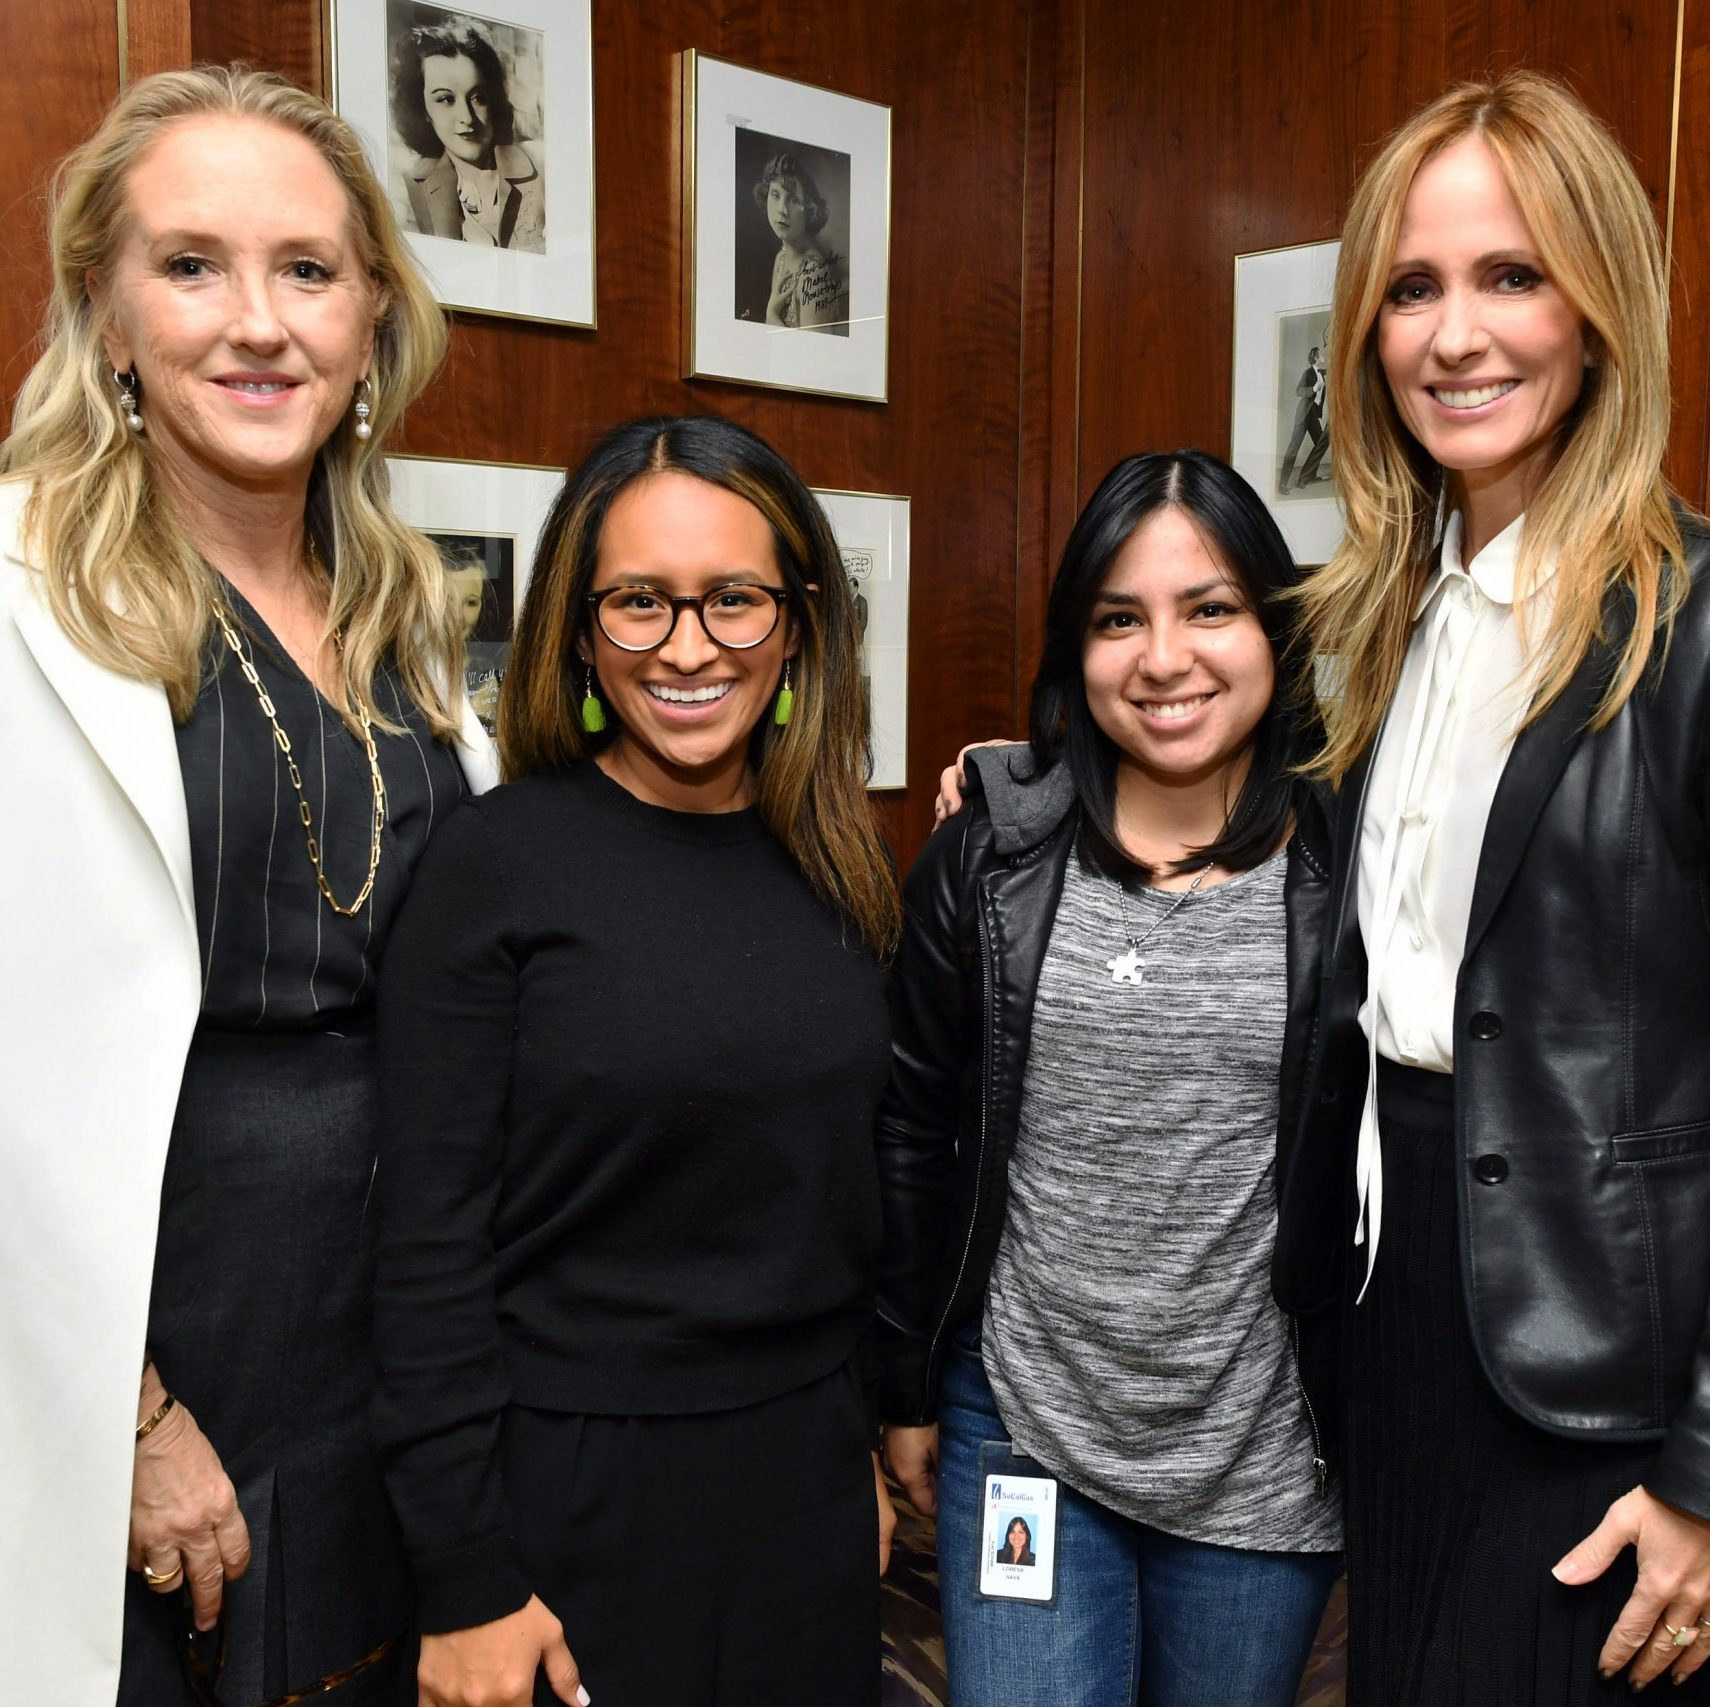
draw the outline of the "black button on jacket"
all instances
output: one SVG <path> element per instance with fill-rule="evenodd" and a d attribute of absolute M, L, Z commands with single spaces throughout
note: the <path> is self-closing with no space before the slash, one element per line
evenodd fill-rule
<path fill-rule="evenodd" d="M 1517 1414 L 1560 1435 L 1662 1442 L 1649 1491 L 1692 1512 L 1710 1517 L 1710 801 L 1710 589 L 1696 585 L 1677 619 L 1666 657 L 1607 727 L 1592 731 L 1590 720 L 1633 618 L 1624 593 L 1605 610 L 1607 639 L 1589 653 L 1565 694 L 1517 738 L 1497 788 L 1478 865 L 1455 1011 L 1461 1267 L 1474 1338 L 1487 1376 Z M 1366 1045 L 1356 1017 L 1367 979 L 1356 909 L 1357 829 L 1372 757 L 1368 751 L 1341 789 L 1319 1006 L 1319 1031 L 1300 1122 L 1285 1147 L 1275 1279 L 1279 1302 L 1299 1313 L 1334 1296 L 1352 1225 L 1350 1182 L 1366 1072 Z M 1696 583 L 1710 566 L 1710 533 L 1682 514 L 1688 569 Z"/>

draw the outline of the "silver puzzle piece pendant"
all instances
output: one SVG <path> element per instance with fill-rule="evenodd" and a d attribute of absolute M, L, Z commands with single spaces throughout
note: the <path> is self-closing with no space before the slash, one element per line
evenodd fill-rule
<path fill-rule="evenodd" d="M 1121 955 L 1104 962 L 1111 973 L 1113 983 L 1139 985 L 1143 982 L 1142 961 L 1137 949 L 1131 947 Z"/>

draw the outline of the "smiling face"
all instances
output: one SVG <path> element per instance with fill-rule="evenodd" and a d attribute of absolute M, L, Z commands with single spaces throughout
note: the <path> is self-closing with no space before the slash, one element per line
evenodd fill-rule
<path fill-rule="evenodd" d="M 306 485 L 317 452 L 352 405 L 355 385 L 369 372 L 377 296 L 352 242 L 350 203 L 337 177 L 306 137 L 261 120 L 211 115 L 177 121 L 132 167 L 126 186 L 127 225 L 110 268 L 89 278 L 90 294 L 108 305 L 111 323 L 103 342 L 114 368 L 138 372 L 149 453 L 190 492 L 220 486 L 291 489 Z"/>
<path fill-rule="evenodd" d="M 429 55 L 422 60 L 424 103 L 433 130 L 448 154 L 471 165 L 490 166 L 495 133 L 490 107 L 490 97 L 475 62 L 463 54 L 451 56 Z"/>
<path fill-rule="evenodd" d="M 710 639 L 695 611 L 682 610 L 665 645 L 649 653 L 625 652 L 592 625 L 580 644 L 584 660 L 593 663 L 603 700 L 620 733 L 599 759 L 605 769 L 642 800 L 687 811 L 723 810 L 747 804 L 752 795 L 749 737 L 772 706 L 785 660 L 796 651 L 795 628 L 786 612 L 766 641 L 742 651 L 721 647 Z M 664 598 L 701 595 L 734 583 L 782 589 L 786 581 L 778 566 L 771 527 L 754 504 L 706 481 L 675 471 L 648 475 L 627 485 L 611 503 L 600 534 L 590 591 L 643 586 Z"/>
<path fill-rule="evenodd" d="M 798 248 L 810 240 L 807 203 L 796 180 L 783 177 L 774 177 L 768 186 L 767 199 L 767 216 L 773 230 L 782 242 Z"/>
<path fill-rule="evenodd" d="M 1546 275 L 1535 243 L 1488 144 L 1475 134 L 1440 150 L 1416 173 L 1405 202 L 1386 294 L 1377 319 L 1377 355 L 1402 422 L 1464 495 L 1491 508 L 1479 531 L 1486 540 L 1521 513 L 1556 456 L 1556 432 L 1580 396 L 1588 354 L 1582 318 Z"/>
<path fill-rule="evenodd" d="M 1007 1533 L 1007 1541 L 1012 1554 L 1018 1557 L 1027 1550 L 1029 1536 L 1026 1526 L 1018 1519 L 1012 1521 Z"/>
<path fill-rule="evenodd" d="M 1273 698 L 1275 668 L 1269 640 L 1238 577 L 1214 555 L 1184 510 L 1166 506 L 1147 516 L 1118 552 L 1095 600 L 1081 658 L 1087 704 L 1095 722 L 1118 749 L 1118 771 L 1128 766 L 1153 785 L 1181 787 L 1227 776 L 1229 798 L 1234 798 L 1249 759 L 1254 732 Z"/>

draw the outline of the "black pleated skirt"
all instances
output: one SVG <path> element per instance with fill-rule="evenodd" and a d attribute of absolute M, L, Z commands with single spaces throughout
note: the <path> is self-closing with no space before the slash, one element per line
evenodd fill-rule
<path fill-rule="evenodd" d="M 1656 1450 L 1649 1444 L 1603 1444 L 1555 1437 L 1522 1420 L 1500 1400 L 1483 1373 L 1471 1339 L 1460 1277 L 1452 1078 L 1379 1062 L 1379 1109 L 1385 1208 L 1376 1271 L 1363 1303 L 1351 1311 L 1345 1374 L 1350 1707 L 1569 1707 L 1631 1698 L 1625 1672 L 1606 1682 L 1597 1675 L 1598 1654 L 1635 1582 L 1631 1548 L 1596 1582 L 1572 1589 L 1555 1582 L 1549 1568 L 1599 1523 L 1609 1504 L 1643 1480 Z M 1654 1685 L 1675 1701 L 1710 1702 L 1709 1668 L 1676 1690 L 1665 1673 Z"/>
<path fill-rule="evenodd" d="M 240 1707 L 307 1686 L 352 1665 L 409 1623 L 411 1595 L 402 1546 L 370 1435 L 375 1075 L 371 1032 L 354 1024 L 340 1033 L 242 1034 L 199 1031 L 187 1059 L 163 1185 L 148 1338 L 160 1373 L 221 1456 L 249 1528 L 253 1558 L 245 1576 L 228 1584 L 218 1646 L 225 1652 L 219 1698 Z M 176 1707 L 194 1700 L 183 1666 L 189 1615 L 182 1594 L 156 1596 L 129 1576 L 118 1707 Z M 385 1660 L 324 1697 L 331 1707 L 415 1707 L 413 1656 L 401 1641 Z"/>

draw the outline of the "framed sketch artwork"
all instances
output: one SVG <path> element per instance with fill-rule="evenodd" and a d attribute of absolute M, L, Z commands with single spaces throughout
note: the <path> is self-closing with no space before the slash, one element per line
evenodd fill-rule
<path fill-rule="evenodd" d="M 1236 257 L 1233 409 L 1231 433 L 1232 463 L 1262 496 L 1299 563 L 1323 563 L 1332 555 L 1344 529 L 1332 482 L 1334 430 L 1326 403 L 1330 307 L 1340 243 L 1329 242 L 1247 254 Z"/>
<path fill-rule="evenodd" d="M 890 108 L 689 53 L 682 54 L 684 178 L 684 375 L 881 401 L 886 397 L 889 262 Z"/>
<path fill-rule="evenodd" d="M 393 500 L 399 516 L 435 542 L 456 591 L 466 645 L 465 686 L 478 716 L 491 734 L 514 626 L 545 519 L 564 478 L 563 470 L 525 466 L 396 456 L 387 459 Z"/>
<path fill-rule="evenodd" d="M 361 134 L 403 230 L 443 304 L 487 313 L 587 326 L 595 323 L 593 155 L 590 0 L 492 0 L 494 13 L 420 0 L 328 0 L 336 106 Z"/>
<path fill-rule="evenodd" d="M 875 765 L 869 786 L 875 789 L 903 788 L 907 780 L 908 596 L 909 578 L 910 502 L 908 498 L 814 488 L 839 546 L 861 629 L 864 685 L 867 690 Z"/>

